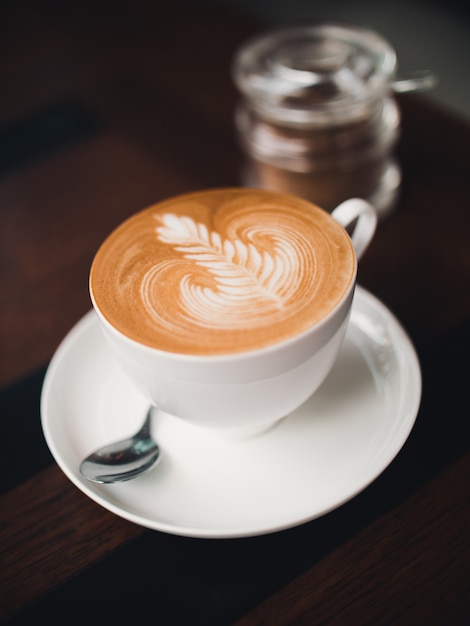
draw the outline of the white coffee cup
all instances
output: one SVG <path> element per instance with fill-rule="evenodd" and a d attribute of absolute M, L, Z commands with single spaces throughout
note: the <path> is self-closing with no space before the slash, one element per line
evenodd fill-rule
<path fill-rule="evenodd" d="M 129 377 L 149 401 L 164 411 L 197 425 L 212 428 L 246 431 L 256 431 L 270 426 L 296 409 L 314 393 L 328 375 L 337 357 L 347 329 L 356 284 L 357 260 L 363 254 L 374 234 L 377 220 L 375 211 L 368 203 L 360 199 L 350 199 L 337 207 L 329 217 L 345 228 L 354 226 L 351 239 L 355 253 L 353 277 L 341 299 L 323 319 L 301 333 L 259 349 L 227 354 L 185 354 L 161 350 L 130 338 L 109 321 L 98 304 L 90 281 L 91 299 L 107 339 L 121 365 Z"/>

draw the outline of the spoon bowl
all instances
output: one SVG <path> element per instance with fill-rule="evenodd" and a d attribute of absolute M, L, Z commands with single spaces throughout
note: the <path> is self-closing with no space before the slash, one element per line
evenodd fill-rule
<path fill-rule="evenodd" d="M 136 478 L 153 467 L 160 458 L 160 451 L 159 447 L 152 437 L 150 431 L 152 415 L 156 409 L 153 405 L 149 410 L 141 429 L 133 436 L 100 448 L 84 459 L 80 465 L 80 472 L 84 477 L 92 482 L 104 484 L 127 481 Z"/>

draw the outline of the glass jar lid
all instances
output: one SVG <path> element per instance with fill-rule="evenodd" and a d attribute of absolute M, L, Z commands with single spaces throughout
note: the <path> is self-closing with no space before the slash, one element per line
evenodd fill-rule
<path fill-rule="evenodd" d="M 249 41 L 239 49 L 234 58 L 233 73 L 236 85 L 259 114 L 268 119 L 295 125 L 326 125 L 353 120 L 367 114 L 370 103 L 384 96 L 390 91 L 396 69 L 396 54 L 390 44 L 375 32 L 360 27 L 338 23 L 323 23 L 273 30 Z"/>

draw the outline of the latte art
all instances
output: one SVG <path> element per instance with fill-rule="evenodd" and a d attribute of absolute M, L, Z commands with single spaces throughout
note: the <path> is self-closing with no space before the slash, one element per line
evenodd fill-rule
<path fill-rule="evenodd" d="M 351 243 L 345 231 L 327 214 L 306 201 L 263 190 L 230 189 L 195 193 L 165 201 L 136 214 L 110 235 L 98 252 L 93 263 L 90 281 L 91 293 L 98 308 L 116 328 L 136 341 L 167 351 L 195 354 L 220 354 L 250 350 L 269 345 L 301 332 L 324 317 L 339 301 L 346 292 L 353 277 L 355 262 Z"/>
<path fill-rule="evenodd" d="M 315 287 L 315 253 L 308 241 L 301 232 L 287 228 L 280 229 L 266 224 L 255 226 L 249 224 L 232 239 L 223 239 L 219 233 L 214 231 L 209 232 L 205 224 L 197 223 L 190 217 L 165 214 L 157 218 L 162 224 L 156 230 L 158 240 L 181 254 L 181 258 L 163 261 L 149 270 L 144 277 L 141 288 L 142 299 L 145 309 L 158 325 L 166 326 L 169 332 L 193 332 L 199 327 L 230 330 L 255 328 L 282 318 L 289 307 L 294 310 L 303 304 L 299 295 L 299 284 L 310 293 Z M 168 313 L 159 299 L 160 284 L 168 285 L 177 295 L 173 309 Z M 268 249 L 263 248 L 263 241 L 269 245 Z"/>

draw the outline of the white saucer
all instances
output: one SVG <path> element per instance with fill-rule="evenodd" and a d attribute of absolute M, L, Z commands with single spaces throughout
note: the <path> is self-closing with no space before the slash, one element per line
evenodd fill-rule
<path fill-rule="evenodd" d="M 348 332 L 338 360 L 325 383 L 304 405 L 263 435 L 243 440 L 225 438 L 163 413 L 154 422 L 154 433 L 163 451 L 162 461 L 150 472 L 133 481 L 112 485 L 96 485 L 85 480 L 77 469 L 82 458 L 101 445 L 134 433 L 140 425 L 147 409 L 147 403 L 120 371 L 109 353 L 94 313 L 90 312 L 72 329 L 56 352 L 47 371 L 41 398 L 42 425 L 47 443 L 58 464 L 71 481 L 93 500 L 118 515 L 140 525 L 169 533 L 197 537 L 238 537 L 269 533 L 304 523 L 330 511 L 350 499 L 372 482 L 387 466 L 401 449 L 415 421 L 421 397 L 421 372 L 414 348 L 399 323 L 383 304 L 358 286 Z"/>

